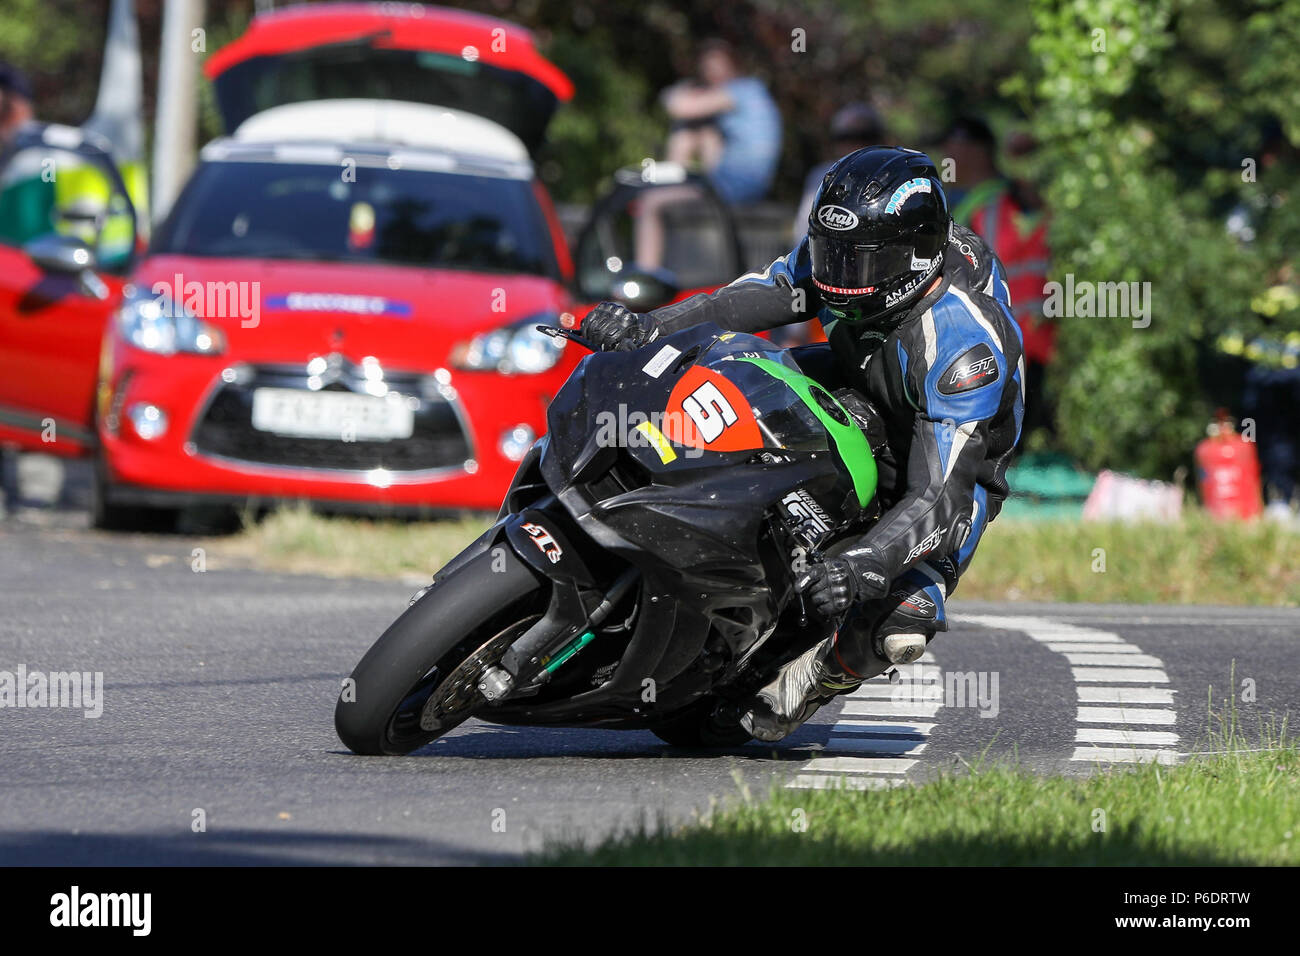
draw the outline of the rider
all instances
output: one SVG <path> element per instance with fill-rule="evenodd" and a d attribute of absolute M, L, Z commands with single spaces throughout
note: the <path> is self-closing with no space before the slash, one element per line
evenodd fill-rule
<path fill-rule="evenodd" d="M 925 153 L 903 148 L 871 147 L 851 152 L 828 171 L 810 213 L 808 237 L 762 272 L 743 275 L 728 286 L 640 315 L 609 301 L 595 307 L 582 322 L 582 335 L 603 350 L 628 350 L 705 321 L 734 331 L 755 332 L 806 319 L 808 306 L 815 308 L 829 341 L 794 350 L 803 371 L 833 390 L 861 423 L 877 423 L 872 447 L 877 459 L 882 516 L 864 535 L 834 544 L 796 582 L 819 615 L 831 620 L 852 609 L 838 632 L 788 663 L 754 698 L 741 723 L 756 738 L 775 741 L 791 733 L 828 700 L 889 668 L 917 660 L 934 634 L 948 628 L 943 603 L 968 565 L 979 538 L 1009 492 L 1004 473 L 1021 433 L 1024 380 L 1021 333 L 1010 315 L 1005 271 L 976 234 L 952 222 L 937 170 Z"/>

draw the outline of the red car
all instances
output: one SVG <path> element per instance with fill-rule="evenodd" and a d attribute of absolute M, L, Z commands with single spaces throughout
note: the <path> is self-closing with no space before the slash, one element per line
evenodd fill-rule
<path fill-rule="evenodd" d="M 528 33 L 500 20 L 426 7 L 319 4 L 260 15 L 242 38 L 205 64 L 231 135 L 205 146 L 199 165 L 124 285 L 110 273 L 129 261 L 134 241 L 116 230 L 117 260 L 105 259 L 103 241 L 83 247 L 67 235 L 37 239 L 24 251 L 0 246 L 0 398 L 0 440 L 21 431 L 24 444 L 72 453 L 96 449 L 95 523 L 105 527 L 132 526 L 191 502 L 302 498 L 352 505 L 424 510 L 495 509 L 519 460 L 545 424 L 545 407 L 578 358 L 535 328 L 582 316 L 578 302 L 632 290 L 645 307 L 736 273 L 734 229 L 705 244 L 728 251 L 704 275 L 662 284 L 622 266 L 608 228 L 588 227 L 579 251 L 588 275 L 577 284 L 561 229 L 530 159 L 556 106 L 573 92 L 566 78 L 536 52 Z M 60 425 L 60 447 L 36 440 L 49 411 Z M 96 222 L 130 210 L 107 175 L 113 195 Z M 98 388 L 93 385 L 92 349 L 99 349 Z M 11 283 L 7 257 L 20 267 Z M 86 268 L 99 252 L 98 273 Z"/>

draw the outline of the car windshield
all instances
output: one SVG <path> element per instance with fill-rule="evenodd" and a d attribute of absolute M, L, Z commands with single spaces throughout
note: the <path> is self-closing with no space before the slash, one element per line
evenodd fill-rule
<path fill-rule="evenodd" d="M 467 174 L 367 166 L 350 170 L 331 165 L 217 161 L 201 165 L 152 243 L 152 252 L 199 256 L 381 263 L 478 271 L 524 273 L 556 277 L 558 272 L 547 226 L 528 181 Z"/>

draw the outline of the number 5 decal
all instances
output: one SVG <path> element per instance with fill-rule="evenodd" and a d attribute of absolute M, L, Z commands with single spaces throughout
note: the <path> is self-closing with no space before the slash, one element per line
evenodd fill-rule
<path fill-rule="evenodd" d="M 723 452 L 762 448 L 763 440 L 756 421 L 743 393 L 727 378 L 713 370 L 697 366 L 688 370 L 673 388 L 664 417 L 663 433 L 670 440 L 688 446 Z"/>
<path fill-rule="evenodd" d="M 682 408 L 699 429 L 701 436 L 706 444 L 715 441 L 722 433 L 726 427 L 735 423 L 738 419 L 736 412 L 718 388 L 713 382 L 706 382 L 682 401 Z"/>

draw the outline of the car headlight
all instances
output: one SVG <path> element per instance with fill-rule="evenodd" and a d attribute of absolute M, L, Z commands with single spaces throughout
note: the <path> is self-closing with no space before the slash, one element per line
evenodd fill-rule
<path fill-rule="evenodd" d="M 452 364 L 463 370 L 493 370 L 508 374 L 537 374 L 553 368 L 563 353 L 566 341 L 548 336 L 535 328 L 538 324 L 559 325 L 559 317 L 552 313 L 539 313 L 500 329 L 481 334 L 453 349 Z"/>
<path fill-rule="evenodd" d="M 154 295 L 133 288 L 126 296 L 118 315 L 118 326 L 123 339 L 135 347 L 157 354 L 170 355 L 178 352 L 211 355 L 224 352 L 226 344 L 224 333 L 217 327 L 201 320 L 165 294 Z"/>

